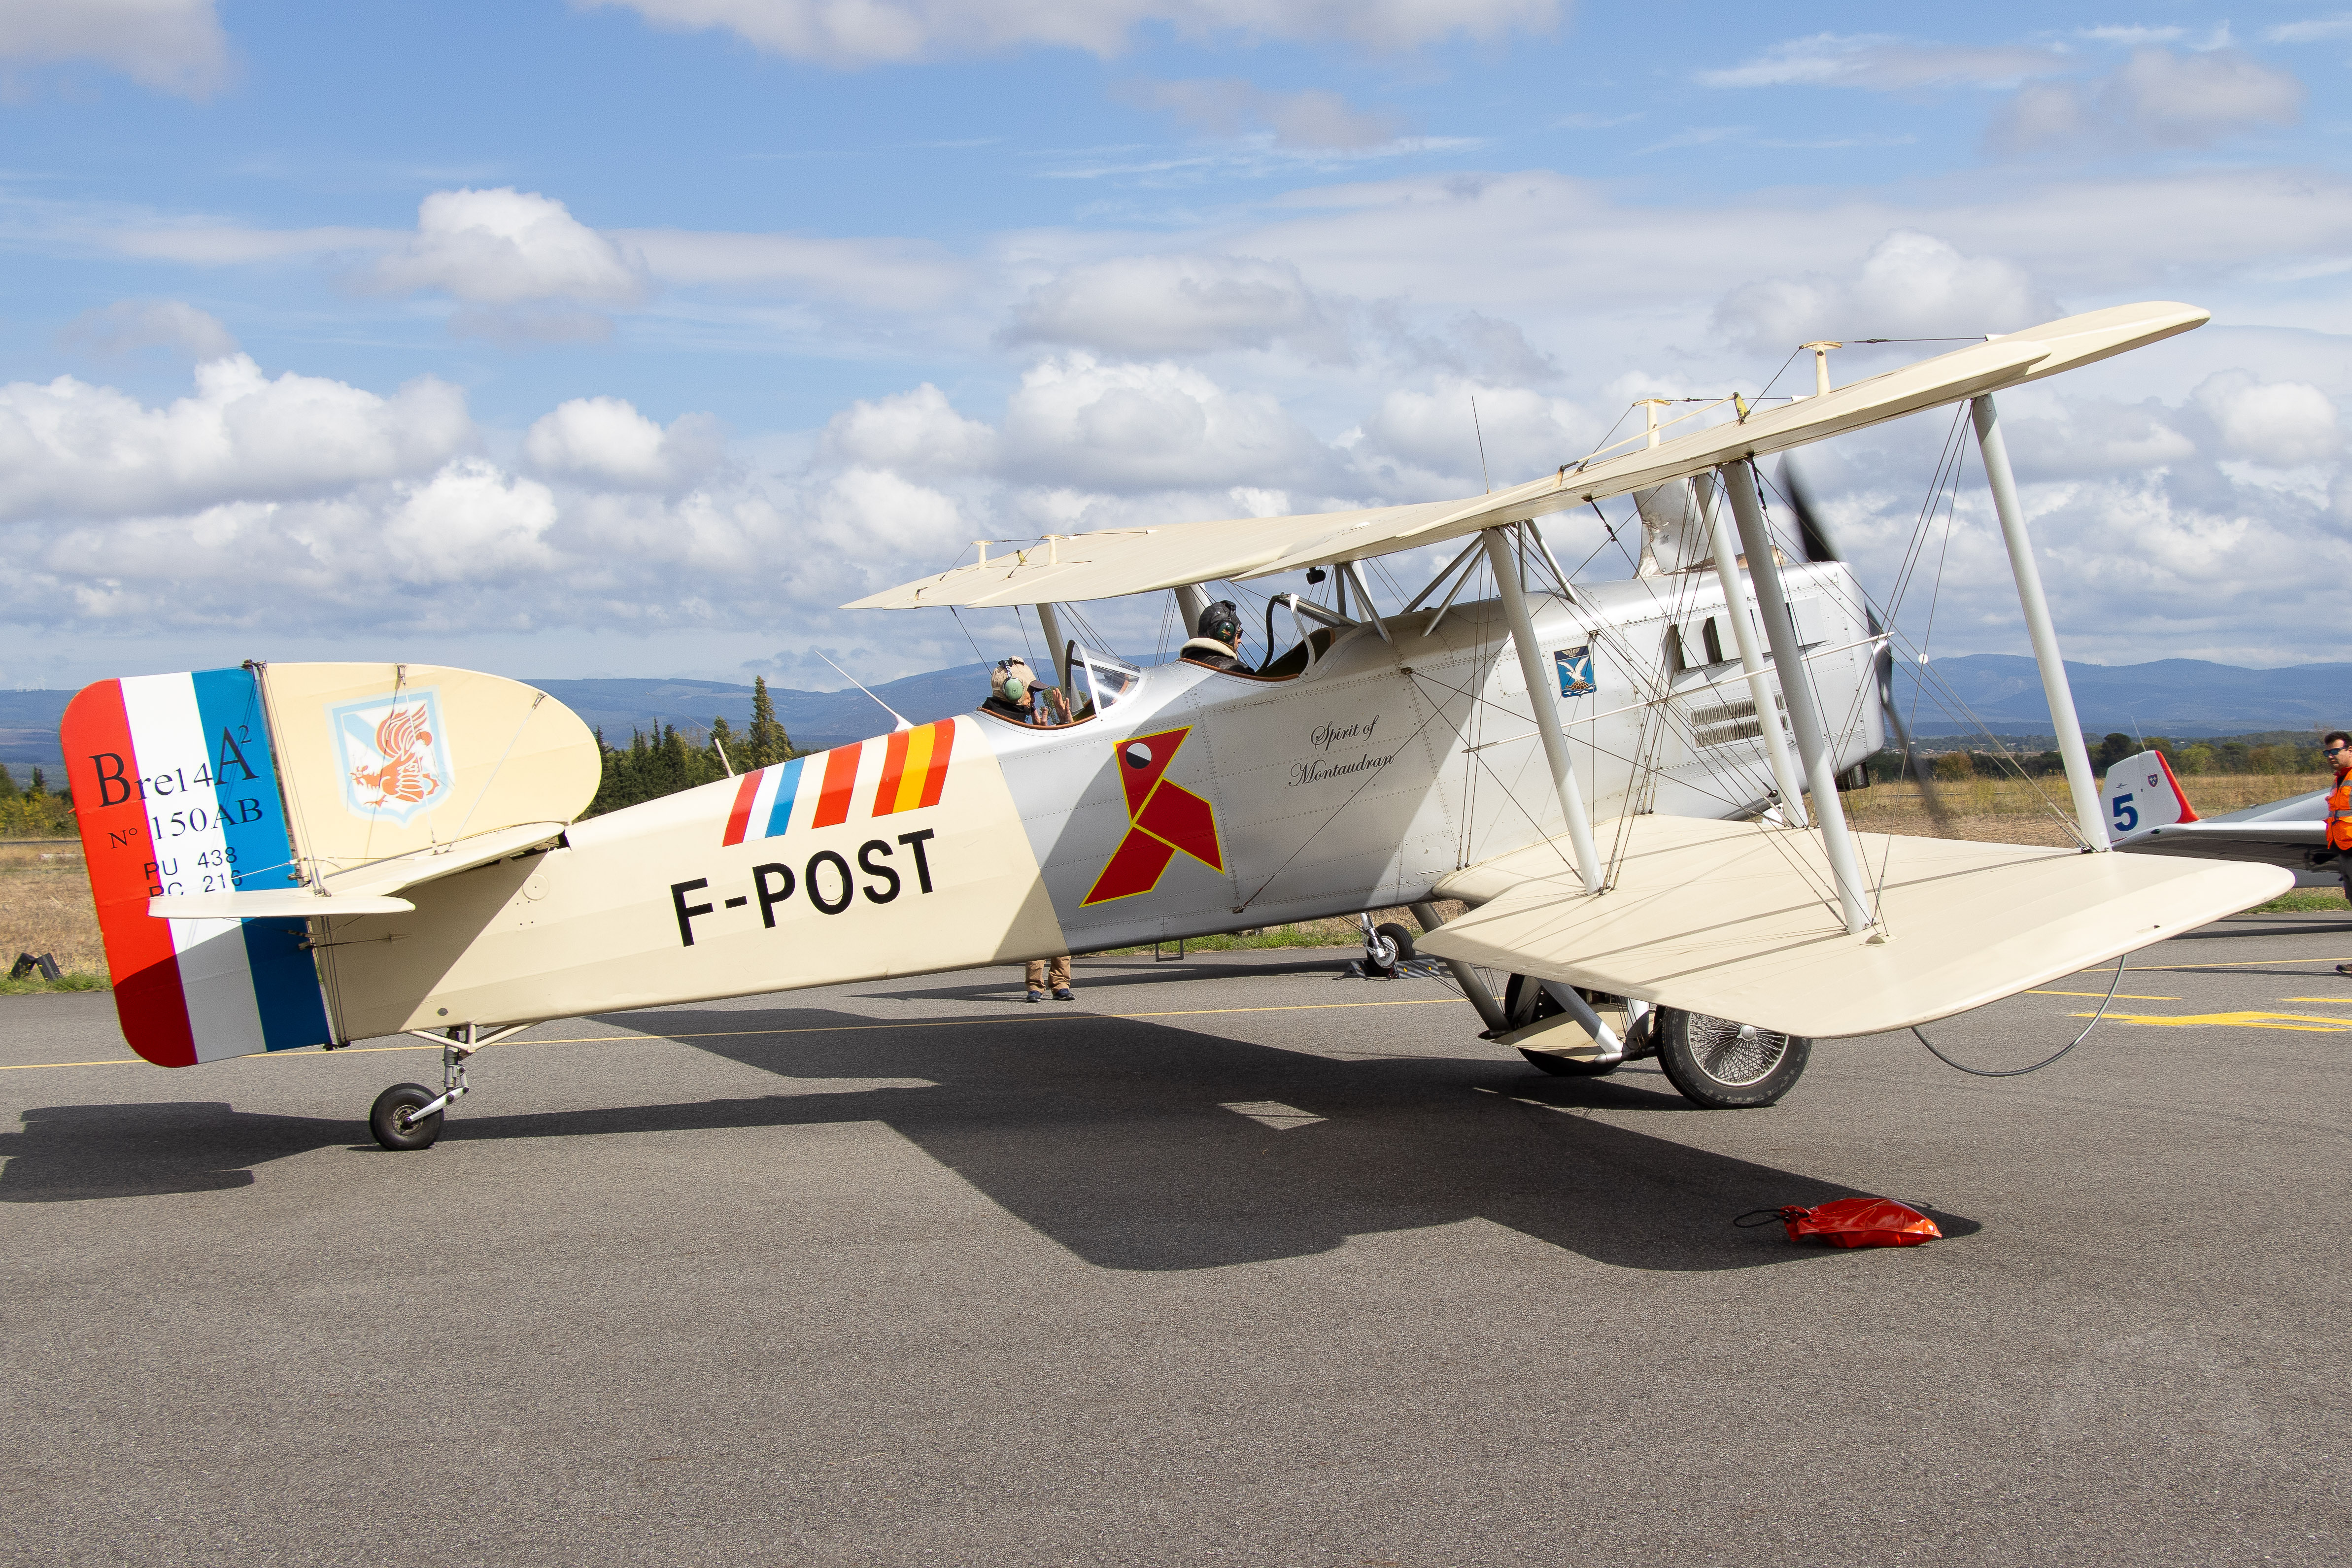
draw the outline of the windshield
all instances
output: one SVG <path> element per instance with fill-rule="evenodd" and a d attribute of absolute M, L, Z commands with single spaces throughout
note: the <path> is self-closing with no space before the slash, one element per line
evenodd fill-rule
<path fill-rule="evenodd" d="M 1073 686 L 1079 686 L 1096 714 L 1106 713 L 1135 690 L 1141 679 L 1141 670 L 1112 656 L 1073 643 L 1070 647 L 1070 670 Z"/>

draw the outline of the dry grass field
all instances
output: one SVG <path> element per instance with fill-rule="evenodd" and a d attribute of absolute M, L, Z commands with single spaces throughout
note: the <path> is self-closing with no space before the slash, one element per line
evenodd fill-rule
<path fill-rule="evenodd" d="M 1949 837 L 1975 840 L 2062 847 L 2075 842 L 2069 829 L 2073 813 L 2063 774 L 2034 780 L 1981 778 L 1937 784 L 1937 797 L 1952 821 Z M 2199 816 L 2209 817 L 2329 785 L 2329 774 L 2208 774 L 2184 776 L 2182 787 Z M 1940 837 L 1915 783 L 1882 784 L 1843 795 L 1852 823 L 1862 831 Z"/>
<path fill-rule="evenodd" d="M 103 976 L 104 962 L 81 853 L 76 840 L 0 843 L 0 976 L 18 952 L 52 953 L 68 973 Z M 1950 836 L 1976 840 L 2063 847 L 2072 842 L 2063 778 L 2032 781 L 1977 779 L 1939 784 L 1937 795 L 1950 818 Z M 2210 816 L 2327 785 L 2328 775 L 2201 774 L 2183 779 L 2184 788 L 2200 814 Z M 1853 825 L 1864 831 L 1938 836 L 1916 784 L 1882 784 L 1843 796 Z M 1327 920 L 1272 928 L 1251 934 L 1197 939 L 1189 945 L 1202 949 L 1353 946 L 1360 941 L 1360 927 L 1351 920 Z M 2344 909 L 2343 899 L 2329 891 L 2303 890 L 2272 907 Z M 1374 919 L 1416 928 L 1408 910 L 1378 911 Z M 1462 906 L 1443 906 L 1449 918 Z"/>
<path fill-rule="evenodd" d="M 77 839 L 0 843 L 0 976 L 21 952 L 53 954 L 61 969 L 73 973 L 103 974 L 104 962 L 81 849 Z"/>

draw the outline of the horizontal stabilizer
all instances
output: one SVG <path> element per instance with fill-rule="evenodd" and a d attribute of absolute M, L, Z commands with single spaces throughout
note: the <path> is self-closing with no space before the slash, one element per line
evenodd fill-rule
<path fill-rule="evenodd" d="M 592 731 L 562 704 L 524 683 L 482 673 L 428 665 L 289 663 L 265 667 L 260 673 L 285 789 L 291 837 L 309 874 L 324 880 L 497 829 L 574 820 L 589 805 L 602 777 L 602 754 Z"/>
<path fill-rule="evenodd" d="M 2199 821 L 2161 826 L 2116 845 L 2119 851 L 2139 855 L 2253 861 L 2295 868 L 2307 868 L 2315 857 L 2328 852 L 2325 820 L 2274 820 L 2263 822 L 2227 821 Z"/>
<path fill-rule="evenodd" d="M 1438 885 L 1438 897 L 1467 899 L 1478 907 L 1418 941 L 1422 952 L 1812 1037 L 1876 1034 L 1964 1012 L 2226 916 L 2285 891 L 2293 878 L 2276 867 L 1864 834 L 1853 838 L 1873 885 L 1885 941 L 1844 931 L 1820 837 L 1808 830 L 1648 815 L 1596 830 L 1604 846 L 1622 836 L 1625 851 L 1606 890 L 1587 896 L 1561 844 L 1545 842 L 1454 874 Z"/>
<path fill-rule="evenodd" d="M 476 867 L 556 840 L 566 829 L 563 822 L 537 822 L 506 827 L 328 875 L 320 880 L 326 892 L 339 899 L 361 895 L 383 895 Z"/>
<path fill-rule="evenodd" d="M 246 920 L 363 915 L 408 912 L 415 907 L 409 900 L 385 896 L 363 895 L 325 896 L 299 888 L 293 889 L 155 897 L 149 900 L 148 914 L 155 919 L 200 920 Z"/>

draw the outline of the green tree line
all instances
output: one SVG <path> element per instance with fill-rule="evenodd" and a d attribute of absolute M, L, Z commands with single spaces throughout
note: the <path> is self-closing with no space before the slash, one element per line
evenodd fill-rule
<path fill-rule="evenodd" d="M 69 837 L 76 832 L 69 794 L 49 790 L 44 770 L 33 767 L 27 782 L 20 786 L 5 764 L 0 764 L 0 837 Z"/>
<path fill-rule="evenodd" d="M 658 724 L 651 735 L 633 730 L 626 748 L 608 742 L 600 728 L 596 733 L 602 762 L 600 787 L 583 816 L 594 816 L 782 762 L 797 754 L 783 726 L 777 721 L 763 677 L 756 678 L 749 726 L 739 734 L 722 716 L 713 718 L 706 742 L 694 744 L 675 725 Z"/>
<path fill-rule="evenodd" d="M 2179 774 L 2306 774 L 2331 772 L 2316 739 L 2280 733 L 2181 742 L 2159 734 L 2138 738 L 2119 731 L 2084 739 L 2095 773 L 2102 777 L 2112 764 L 2144 750 L 2159 751 Z M 2057 751 L 2012 752 L 2006 757 L 1992 751 L 1945 751 L 1927 759 L 1934 776 L 1949 781 L 2013 776 L 2021 770 L 2030 777 L 2063 773 L 2063 761 Z M 1889 782 L 1910 775 L 1900 753 L 1890 749 L 1876 753 L 1868 761 L 1873 782 Z"/>

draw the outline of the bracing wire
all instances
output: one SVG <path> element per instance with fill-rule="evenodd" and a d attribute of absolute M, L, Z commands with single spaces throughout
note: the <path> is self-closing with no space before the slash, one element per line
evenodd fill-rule
<path fill-rule="evenodd" d="M 948 605 L 959 627 L 966 637 L 973 649 L 977 660 L 985 670 L 989 661 L 966 625 L 961 622 L 960 611 L 956 605 Z"/>
<path fill-rule="evenodd" d="M 2102 1019 L 2117 989 L 2128 958 L 2127 953 L 2118 957 L 2115 974 L 2108 992 L 2084 1029 L 2064 1047 L 2051 1056 L 2028 1067 L 2008 1069 L 1981 1069 L 1969 1067 L 1954 1059 L 1934 1046 L 1915 1025 L 1910 1031 L 1929 1052 L 1947 1065 L 1969 1075 L 1989 1078 L 2004 1078 L 2026 1075 L 2053 1065 L 2083 1042 Z"/>

